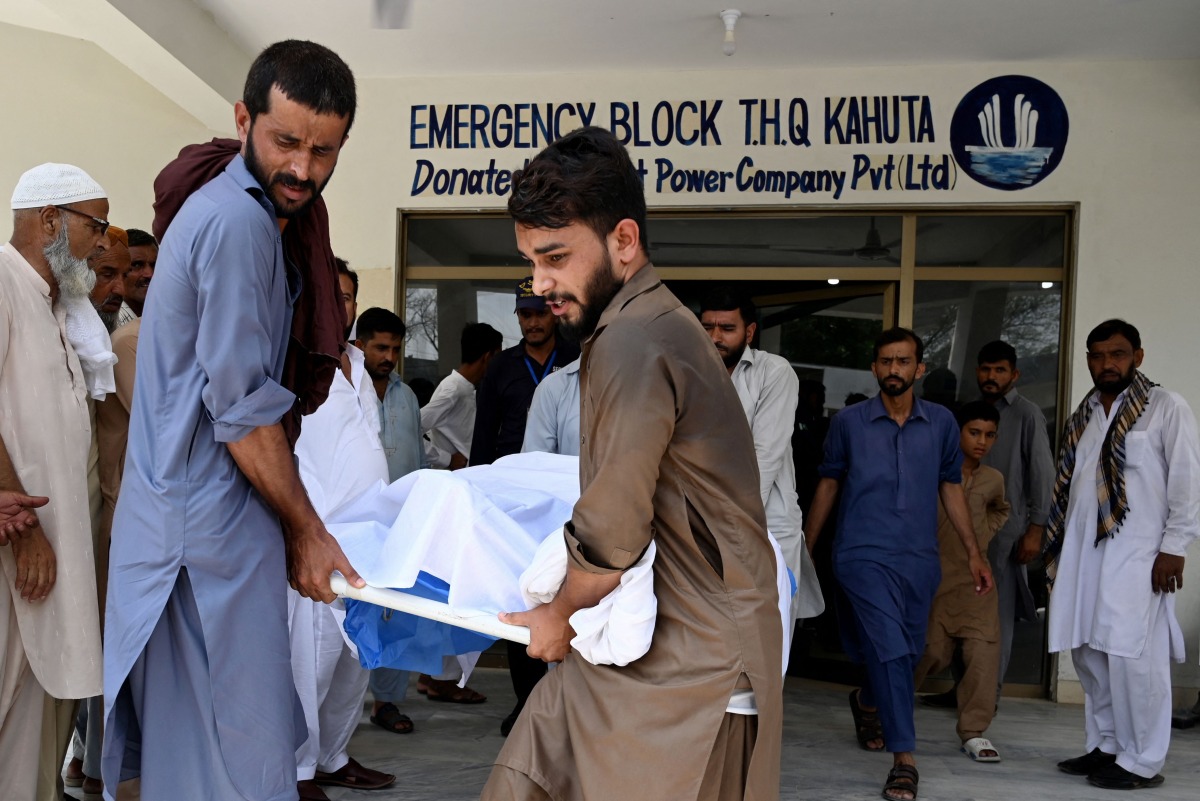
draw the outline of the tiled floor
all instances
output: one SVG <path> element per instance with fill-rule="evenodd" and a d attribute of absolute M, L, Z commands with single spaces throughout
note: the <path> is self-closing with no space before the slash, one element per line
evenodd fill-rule
<path fill-rule="evenodd" d="M 1002 764 L 977 765 L 958 752 L 952 712 L 917 707 L 918 761 L 921 773 L 921 801 L 1002 801 L 1083 801 L 1125 799 L 1125 794 L 1091 787 L 1084 779 L 1061 774 L 1054 762 L 1083 753 L 1082 708 L 1032 700 L 1007 699 L 988 734 L 1005 756 Z M 330 789 L 329 796 L 337 801 L 466 801 L 476 799 L 502 742 L 498 726 L 513 702 L 507 672 L 481 668 L 472 677 L 471 686 L 490 696 L 486 704 L 469 706 L 429 702 L 413 693 L 403 709 L 416 723 L 413 735 L 392 735 L 370 724 L 365 715 L 350 748 L 361 763 L 399 775 L 395 786 L 376 792 Z M 844 688 L 788 678 L 786 689 L 781 798 L 787 801 L 840 801 L 844 799 L 877 799 L 890 762 L 889 756 L 859 751 L 854 741 Z M 1200 728 L 1175 732 L 1162 786 L 1136 795 L 1155 801 L 1196 801 L 1200 779 Z M 190 797 L 182 787 L 179 798 Z"/>

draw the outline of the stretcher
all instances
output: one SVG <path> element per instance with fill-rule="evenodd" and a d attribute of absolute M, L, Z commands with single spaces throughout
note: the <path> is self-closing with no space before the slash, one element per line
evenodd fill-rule
<path fill-rule="evenodd" d="M 485 635 L 529 646 L 530 638 L 529 628 L 502 623 L 495 614 L 475 610 L 453 609 L 447 604 L 390 589 L 367 586 L 356 588 L 350 585 L 342 575 L 335 573 L 330 576 L 331 590 L 340 596 L 373 604 L 397 611 L 418 616 Z"/>

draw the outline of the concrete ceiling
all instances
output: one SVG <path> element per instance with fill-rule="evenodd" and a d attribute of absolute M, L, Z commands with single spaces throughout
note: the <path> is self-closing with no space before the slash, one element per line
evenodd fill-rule
<path fill-rule="evenodd" d="M 343 54 L 363 77 L 522 72 L 580 72 L 617 69 L 733 69 L 1024 60 L 1167 59 L 1200 57 L 1200 2 L 1193 0 L 766 0 L 386 0 L 411 6 L 407 30 L 372 29 L 372 0 L 191 0 L 206 9 L 245 49 L 256 52 L 276 39 L 291 37 L 318 39 Z M 724 28 L 717 12 L 731 6 L 745 13 L 737 25 L 737 52 L 730 58 L 720 52 Z"/>
<path fill-rule="evenodd" d="M 408 28 L 391 30 L 372 27 L 374 0 L 0 0 L 0 22 L 91 40 L 217 131 L 227 127 L 228 103 L 240 96 L 240 83 L 254 54 L 271 42 L 290 37 L 318 40 L 342 54 L 360 78 L 509 73 L 583 73 L 602 70 L 730 70 L 1017 61 L 1200 59 L 1200 2 L 1194 0 L 732 0 L 383 0 L 409 4 Z M 729 58 L 720 52 L 724 28 L 717 14 L 727 3 L 745 12 L 737 27 L 737 52 Z"/>

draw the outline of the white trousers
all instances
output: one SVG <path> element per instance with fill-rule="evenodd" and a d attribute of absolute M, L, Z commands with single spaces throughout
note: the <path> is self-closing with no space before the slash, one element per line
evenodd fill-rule
<path fill-rule="evenodd" d="M 1168 616 L 1161 604 L 1141 656 L 1136 659 L 1114 656 L 1085 645 L 1072 650 L 1072 659 L 1085 694 L 1085 716 L 1086 748 L 1088 752 L 1095 748 L 1117 756 L 1117 765 L 1146 779 L 1155 776 L 1164 765 L 1170 741 L 1172 692 L 1170 666 L 1170 634 Z"/>
<path fill-rule="evenodd" d="M 303 598 L 289 587 L 289 622 L 291 639 L 293 676 L 303 708 L 308 731 L 308 740 L 296 751 L 297 781 L 312 780 L 316 771 L 335 772 L 345 766 L 349 759 L 347 751 L 349 742 L 361 718 L 369 674 L 360 664 L 344 641 L 339 623 L 328 605 Z"/>

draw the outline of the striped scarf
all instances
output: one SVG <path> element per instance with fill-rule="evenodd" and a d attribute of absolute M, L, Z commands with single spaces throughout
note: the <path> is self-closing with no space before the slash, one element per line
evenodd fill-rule
<path fill-rule="evenodd" d="M 1136 369 L 1133 380 L 1125 393 L 1106 433 L 1097 467 L 1096 481 L 1098 498 L 1096 548 L 1107 538 L 1114 536 L 1128 511 L 1124 474 L 1126 435 L 1149 406 L 1150 389 L 1157 385 Z M 1066 426 L 1055 483 L 1053 499 L 1047 522 L 1043 551 L 1048 583 L 1053 584 L 1065 534 L 1066 515 L 1077 447 L 1092 415 L 1091 397 L 1099 390 L 1093 389 L 1073 413 Z"/>

